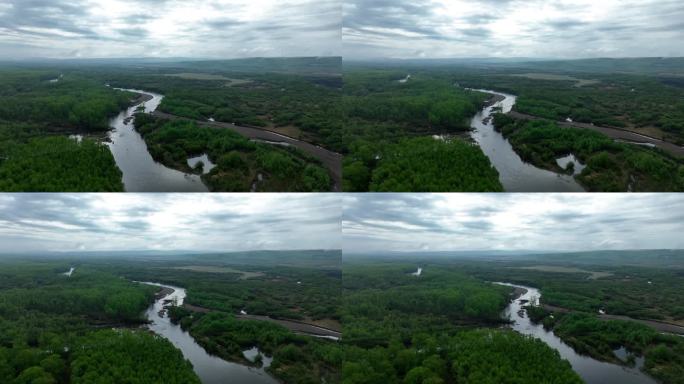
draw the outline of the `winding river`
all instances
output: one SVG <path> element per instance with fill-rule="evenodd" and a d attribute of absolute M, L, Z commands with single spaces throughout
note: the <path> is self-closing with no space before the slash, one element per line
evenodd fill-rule
<path fill-rule="evenodd" d="M 471 121 L 472 137 L 490 160 L 499 173 L 501 182 L 507 192 L 584 192 L 583 188 L 569 175 L 559 174 L 539 168 L 525 162 L 516 154 L 508 140 L 504 138 L 502 134 L 496 131 L 491 120 L 495 110 L 500 107 L 503 113 L 510 112 L 516 101 L 516 96 L 504 93 L 481 89 L 471 89 L 474 91 L 486 93 L 503 97 L 504 99 L 489 106 L 480 111 Z"/>
<path fill-rule="evenodd" d="M 118 89 L 152 96 L 149 100 L 131 107 L 121 113 L 110 121 L 109 146 L 117 164 L 123 174 L 123 181 L 126 192 L 208 192 L 208 188 L 203 183 L 198 175 L 188 174 L 168 168 L 154 160 L 148 151 L 145 141 L 135 129 L 133 125 L 132 117 L 140 105 L 145 106 L 145 111 L 149 113 L 155 111 L 164 97 L 160 94 L 132 89 Z"/>
<path fill-rule="evenodd" d="M 543 341 L 552 348 L 556 349 L 560 353 L 561 357 L 569 361 L 573 368 L 587 384 L 619 383 L 624 384 L 658 384 L 654 379 L 637 369 L 599 361 L 590 357 L 578 354 L 551 331 L 544 330 L 543 325 L 532 323 L 522 308 L 529 302 L 533 305 L 538 305 L 541 295 L 538 289 L 505 283 L 495 283 L 497 284 L 526 289 L 528 291 L 517 299 L 513 300 L 506 309 L 504 315 L 515 322 L 510 326 L 520 334 L 530 335 Z"/>
<path fill-rule="evenodd" d="M 199 377 L 203 384 L 223 384 L 227 383 L 236 384 L 278 384 L 278 382 L 261 368 L 254 368 L 230 362 L 209 354 L 194 340 L 190 334 L 182 330 L 180 325 L 174 325 L 162 310 L 167 303 L 174 302 L 178 305 L 182 305 L 186 295 L 185 289 L 177 287 L 146 282 L 144 284 L 173 289 L 174 291 L 156 300 L 154 304 L 147 309 L 146 316 L 151 322 L 148 328 L 155 333 L 167 339 L 176 347 L 181 350 L 185 358 L 191 362 L 196 373 Z M 252 359 L 259 352 L 253 348 L 244 352 L 247 359 Z M 270 364 L 270 358 L 264 356 L 264 365 Z"/>

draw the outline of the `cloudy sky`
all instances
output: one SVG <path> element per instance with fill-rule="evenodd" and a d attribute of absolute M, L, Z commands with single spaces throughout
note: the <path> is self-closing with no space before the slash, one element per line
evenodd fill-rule
<path fill-rule="evenodd" d="M 71 0 L 3 0 L 0 4 L 0 58 L 15 58 L 38 57 L 42 58 L 175 57 L 229 58 L 264 56 L 339 56 L 341 48 L 341 0 Z"/>
<path fill-rule="evenodd" d="M 684 249 L 684 195 L 677 194 L 467 194 L 357 194 L 343 196 L 343 251 L 352 253 L 382 251 L 519 250 L 562 251 L 658 249 Z"/>
<path fill-rule="evenodd" d="M 250 195 L 165 194 L 0 194 L 0 253 L 35 251 L 163 250 L 218 251 L 319 249 L 340 249 L 341 232 L 340 225 L 341 204 L 339 195 L 317 194 L 281 194 Z"/>
<path fill-rule="evenodd" d="M 343 23 L 344 57 L 354 59 L 389 57 L 396 58 L 529 57 L 562 58 L 660 56 L 684 56 L 684 1 L 680 0 L 369 0 L 346 0 L 343 9 Z"/>

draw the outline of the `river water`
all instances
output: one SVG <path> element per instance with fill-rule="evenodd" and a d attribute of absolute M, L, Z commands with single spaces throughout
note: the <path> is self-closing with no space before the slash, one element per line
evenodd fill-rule
<path fill-rule="evenodd" d="M 491 118 L 496 108 L 500 107 L 503 113 L 510 112 L 516 101 L 516 96 L 494 91 L 478 89 L 472 89 L 476 91 L 503 96 L 505 99 L 483 109 L 472 119 L 471 124 L 472 131 L 471 135 L 498 171 L 500 176 L 500 180 L 507 192 L 584 192 L 583 188 L 569 175 L 559 174 L 539 168 L 525 162 L 516 154 L 508 140 L 500 133 L 495 130 Z"/>
<path fill-rule="evenodd" d="M 203 384 L 278 384 L 278 382 L 261 368 L 254 368 L 230 362 L 209 354 L 194 340 L 190 334 L 182 330 L 180 325 L 174 325 L 165 314 L 160 315 L 160 311 L 165 307 L 164 301 L 174 302 L 178 305 L 182 305 L 186 295 L 185 289 L 177 287 L 146 282 L 145 284 L 174 289 L 174 292 L 159 299 L 146 311 L 146 316 L 152 323 L 147 327 L 155 333 L 167 339 L 176 347 L 181 350 L 185 358 L 191 362 L 196 373 L 199 377 Z M 244 352 L 246 356 L 253 358 L 259 352 L 252 349 Z M 264 356 L 264 363 L 269 364 L 271 360 Z"/>
<path fill-rule="evenodd" d="M 512 302 L 506 309 L 504 315 L 514 321 L 511 327 L 521 334 L 530 335 L 543 341 L 552 348 L 556 349 L 562 357 L 570 362 L 574 371 L 578 373 L 587 384 L 602 384 L 609 383 L 632 384 L 658 384 L 655 380 L 637 369 L 599 361 L 587 356 L 579 355 L 551 331 L 546 331 L 541 324 L 533 324 L 522 309 L 528 302 L 538 306 L 541 295 L 538 289 L 505 283 L 495 283 L 497 284 L 527 289 L 526 293 Z"/>
<path fill-rule="evenodd" d="M 127 109 L 109 121 L 112 129 L 109 133 L 110 144 L 108 143 L 117 165 L 123 173 L 123 180 L 126 192 L 208 192 L 208 188 L 203 183 L 198 175 L 186 174 L 182 172 L 168 168 L 154 160 L 148 151 L 146 144 L 141 136 L 135 129 L 131 118 L 134 114 L 139 105 Z M 153 112 L 160 104 L 163 96 L 152 92 L 129 89 L 119 89 L 127 91 L 151 95 L 152 99 L 143 103 L 146 112 Z"/>

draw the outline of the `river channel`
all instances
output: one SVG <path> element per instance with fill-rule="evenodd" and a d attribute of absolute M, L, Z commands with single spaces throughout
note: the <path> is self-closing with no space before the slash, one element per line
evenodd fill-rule
<path fill-rule="evenodd" d="M 123 181 L 126 192 L 208 192 L 208 188 L 203 183 L 198 175 L 188 174 L 168 168 L 154 160 L 148 150 L 145 141 L 135 129 L 132 121 L 138 107 L 142 105 L 147 113 L 154 112 L 161 102 L 164 96 L 152 92 L 129 89 L 118 89 L 120 90 L 150 95 L 151 99 L 131 107 L 121 113 L 110 121 L 109 146 L 117 164 L 123 174 Z"/>
<path fill-rule="evenodd" d="M 191 362 L 196 373 L 203 384 L 278 384 L 278 382 L 261 368 L 254 368 L 227 361 L 209 354 L 198 344 L 188 332 L 183 331 L 179 325 L 173 325 L 163 309 L 167 303 L 174 303 L 181 306 L 187 294 L 184 288 L 145 282 L 144 284 L 173 289 L 173 292 L 156 300 L 154 304 L 147 309 L 146 316 L 151 322 L 148 327 L 153 332 L 167 339 L 177 348 L 181 350 L 185 358 Z M 249 360 L 259 353 L 257 349 L 253 348 L 243 352 Z M 272 360 L 265 355 L 263 360 L 266 366 Z"/>
<path fill-rule="evenodd" d="M 599 361 L 590 357 L 578 354 L 551 331 L 546 331 L 542 324 L 534 324 L 527 316 L 526 311 L 522 309 L 527 304 L 538 305 L 541 295 L 538 289 L 505 283 L 495 283 L 501 285 L 522 288 L 528 291 L 522 296 L 512 301 L 505 311 L 504 316 L 513 320 L 512 329 L 522 334 L 529 335 L 541 340 L 560 353 L 561 357 L 569 361 L 574 371 L 578 373 L 587 384 L 602 384 L 609 383 L 632 384 L 657 384 L 655 380 L 638 369 Z M 643 358 L 637 358 L 637 365 L 643 364 Z M 619 357 L 621 352 L 624 356 L 625 350 L 615 351 Z"/>
<path fill-rule="evenodd" d="M 525 162 L 516 154 L 508 140 L 500 133 L 495 130 L 491 117 L 501 108 L 503 113 L 510 112 L 516 101 L 516 96 L 494 91 L 479 89 L 472 89 L 476 91 L 501 96 L 503 100 L 486 107 L 477 114 L 471 121 L 471 136 L 479 145 L 494 167 L 498 170 L 500 180 L 507 192 L 585 192 L 571 175 L 559 174 L 539 168 Z"/>

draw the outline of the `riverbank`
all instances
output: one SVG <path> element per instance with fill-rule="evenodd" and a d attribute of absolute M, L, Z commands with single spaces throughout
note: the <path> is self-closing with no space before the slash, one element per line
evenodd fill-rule
<path fill-rule="evenodd" d="M 491 92 L 491 97 L 483 103 L 482 109 L 483 108 L 485 108 L 493 106 L 498 103 L 502 102 L 506 100 L 506 96 L 502 94 L 492 93 Z"/>
<path fill-rule="evenodd" d="M 543 324 L 532 321 L 528 313 L 527 305 L 538 308 L 539 300 L 542 296 L 538 289 L 509 283 L 495 283 L 501 285 L 524 289 L 528 291 L 518 298 L 511 301 L 503 314 L 511 320 L 511 328 L 521 334 L 528 335 L 541 340 L 551 347 L 558 351 L 561 357 L 569 361 L 574 371 L 578 373 L 587 384 L 619 383 L 624 384 L 656 384 L 655 380 L 637 368 L 628 366 L 623 363 L 615 364 L 603 361 L 577 351 L 565 341 L 555 334 L 552 329 L 546 329 Z"/>
<path fill-rule="evenodd" d="M 169 316 L 169 306 L 182 305 L 187 295 L 185 289 L 157 283 L 145 282 L 140 283 L 154 286 L 159 288 L 155 295 L 155 300 L 145 313 L 149 321 L 147 327 L 152 332 L 170 341 L 176 348 L 180 350 L 185 358 L 190 361 L 195 372 L 204 384 L 224 384 L 227 377 L 231 377 L 231 383 L 240 384 L 278 384 L 277 380 L 261 368 L 257 368 L 241 354 L 241 350 L 237 351 L 234 361 L 225 360 L 213 353 L 207 348 L 210 344 L 202 345 L 188 332 L 182 329 L 180 325 L 172 322 Z"/>
<path fill-rule="evenodd" d="M 154 98 L 152 95 L 144 93 L 134 92 L 130 92 L 135 94 L 137 96 L 133 99 L 131 99 L 131 102 L 130 106 L 132 107 L 150 101 Z"/>
<path fill-rule="evenodd" d="M 109 125 L 111 129 L 108 133 L 108 145 L 118 167 L 123 174 L 123 182 L 126 192 L 208 192 L 209 190 L 198 175 L 185 173 L 166 167 L 153 159 L 145 142 L 139 133 L 133 128 L 133 116 L 141 106 L 145 108 L 145 112 L 150 113 L 157 109 L 163 98 L 163 95 L 141 90 L 114 88 L 118 90 L 129 92 L 135 95 L 130 101 L 134 104 L 114 118 L 110 120 Z"/>
<path fill-rule="evenodd" d="M 495 128 L 492 120 L 496 113 L 510 113 L 518 98 L 514 95 L 483 89 L 468 89 L 472 91 L 487 94 L 488 98 L 483 109 L 472 118 L 470 135 L 490 161 L 499 174 L 499 180 L 506 192 L 585 192 L 584 188 L 570 175 L 540 168 L 531 163 L 524 161 L 504 135 Z"/>
<path fill-rule="evenodd" d="M 170 295 L 175 292 L 175 289 L 174 289 L 170 287 L 162 287 L 162 289 L 155 294 L 155 300 L 159 300 L 164 297 Z"/>

